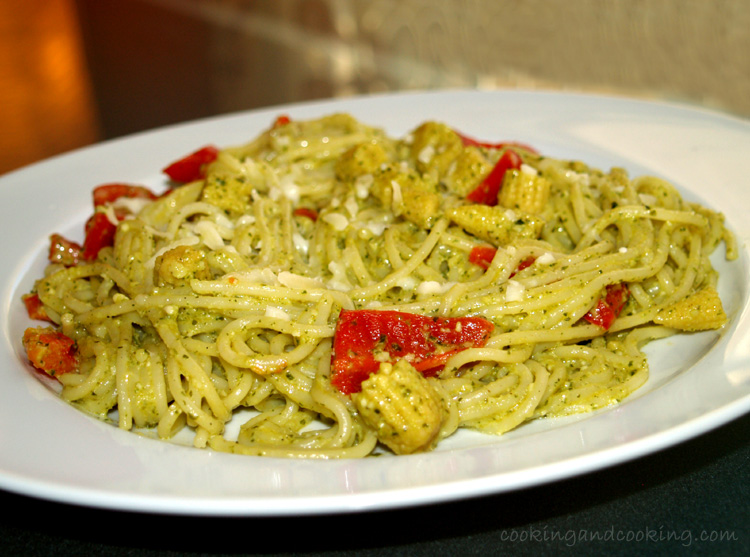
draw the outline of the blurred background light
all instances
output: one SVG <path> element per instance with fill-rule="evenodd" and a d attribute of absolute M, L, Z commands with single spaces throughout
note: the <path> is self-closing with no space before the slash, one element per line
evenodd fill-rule
<path fill-rule="evenodd" d="M 570 90 L 671 100 L 717 109 L 745 117 L 750 116 L 750 5 L 746 0 L 462 0 L 4 0 L 0 5 L 0 103 L 1 109 L 0 173 L 91 142 L 191 119 L 304 100 L 391 91 L 451 88 L 509 88 Z"/>

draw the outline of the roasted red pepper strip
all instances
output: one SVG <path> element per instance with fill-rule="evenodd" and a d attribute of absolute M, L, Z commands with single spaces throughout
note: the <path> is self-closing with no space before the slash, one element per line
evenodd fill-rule
<path fill-rule="evenodd" d="M 318 217 L 318 213 L 314 210 L 310 208 L 304 207 L 301 207 L 294 209 L 293 214 L 296 216 L 300 216 L 308 218 L 312 220 L 312 221 L 316 221 Z"/>
<path fill-rule="evenodd" d="M 30 362 L 36 368 L 52 376 L 56 376 L 74 371 L 78 366 L 78 360 L 75 342 L 65 335 L 51 328 L 30 328 L 25 331 L 22 341 Z"/>
<path fill-rule="evenodd" d="M 480 245 L 472 248 L 468 257 L 469 262 L 478 266 L 484 269 L 488 269 L 497 252 L 497 249 L 491 246 Z"/>
<path fill-rule="evenodd" d="M 502 155 L 490 172 L 479 185 L 479 186 L 467 195 L 467 200 L 476 203 L 492 206 L 498 205 L 498 194 L 502 185 L 504 177 L 507 171 L 513 169 L 520 169 L 522 162 L 521 158 L 513 149 L 508 149 Z"/>
<path fill-rule="evenodd" d="M 117 227 L 109 219 L 105 213 L 97 210 L 86 223 L 86 232 L 81 257 L 88 261 L 93 261 L 97 256 L 100 250 L 104 247 L 113 246 Z"/>
<path fill-rule="evenodd" d="M 472 248 L 468 258 L 469 262 L 479 266 L 486 270 L 488 269 L 494 258 L 497 250 L 491 246 L 480 245 Z M 530 256 L 519 262 L 517 267 L 510 276 L 513 277 L 518 272 L 532 265 L 537 258 Z"/>
<path fill-rule="evenodd" d="M 534 154 L 538 154 L 538 151 L 532 147 L 526 144 L 514 141 L 496 142 L 490 142 L 480 141 L 465 135 L 459 132 L 456 132 L 462 140 L 463 145 L 468 146 L 474 146 L 483 147 L 491 149 L 502 149 L 512 147 L 519 148 Z"/>
<path fill-rule="evenodd" d="M 44 306 L 37 293 L 30 293 L 22 296 L 22 300 L 26 307 L 28 315 L 31 319 L 51 322 L 51 320 L 45 311 Z"/>
<path fill-rule="evenodd" d="M 584 319 L 590 323 L 600 326 L 605 330 L 609 330 L 615 320 L 620 314 L 629 296 L 629 291 L 626 284 L 618 284 L 614 285 L 607 285 L 604 297 L 599 299 L 596 306 L 585 315 Z"/>
<path fill-rule="evenodd" d="M 96 207 L 112 203 L 121 198 L 142 198 L 154 200 L 158 197 L 148 189 L 142 186 L 118 183 L 106 184 L 95 187 L 93 191 L 93 198 L 94 206 Z"/>
<path fill-rule="evenodd" d="M 519 262 L 518 266 L 517 266 L 515 271 L 510 275 L 511 279 L 517 273 L 531 266 L 535 262 L 536 258 L 532 256 L 530 256 Z"/>
<path fill-rule="evenodd" d="M 205 167 L 216 159 L 220 150 L 213 145 L 208 145 L 172 163 L 162 170 L 171 179 L 176 182 L 186 183 L 201 179 L 205 177 Z"/>
<path fill-rule="evenodd" d="M 362 381 L 378 370 L 381 362 L 406 359 L 425 376 L 434 376 L 449 357 L 466 348 L 484 346 L 495 326 L 489 321 L 479 317 L 447 318 L 435 318 L 396 311 L 344 310 L 340 315 L 334 338 L 331 382 L 341 393 L 348 394 L 360 391 Z"/>
<path fill-rule="evenodd" d="M 83 249 L 80 244 L 71 241 L 58 234 L 52 234 L 50 237 L 50 246 L 48 254 L 48 262 L 61 264 L 67 267 L 76 266 L 81 257 L 81 253 Z"/>
<path fill-rule="evenodd" d="M 94 260 L 102 247 L 113 245 L 116 228 L 102 212 L 95 212 L 86 224 L 86 234 L 83 246 L 69 240 L 58 234 L 51 234 L 48 261 L 69 267 L 77 265 L 80 259 Z M 142 198 L 154 200 L 158 197 L 146 187 L 127 184 L 114 183 L 97 186 L 92 192 L 94 207 L 99 207 L 110 204 L 121 198 Z M 115 216 L 121 220 L 125 217 L 126 212 L 115 212 Z"/>

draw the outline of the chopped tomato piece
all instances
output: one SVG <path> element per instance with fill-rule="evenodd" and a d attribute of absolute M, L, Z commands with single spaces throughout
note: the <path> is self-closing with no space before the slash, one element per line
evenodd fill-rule
<path fill-rule="evenodd" d="M 340 315 L 334 338 L 332 362 L 332 384 L 343 393 L 348 394 L 360 391 L 362 381 L 378 370 L 381 362 L 386 361 L 391 362 L 404 358 L 425 376 L 435 376 L 450 356 L 469 347 L 483 347 L 495 326 L 489 321 L 480 317 L 440 318 L 393 311 L 357 310 L 343 310 Z"/>
<path fill-rule="evenodd" d="M 317 221 L 318 215 L 316 211 L 312 209 L 304 207 L 299 207 L 294 210 L 293 213 L 296 216 L 300 216 L 308 218 L 313 221 Z"/>
<path fill-rule="evenodd" d="M 95 187 L 93 191 L 93 196 L 94 206 L 96 207 L 111 203 L 121 198 L 143 198 L 155 200 L 158 197 L 148 189 L 142 186 L 118 183 L 106 184 Z"/>
<path fill-rule="evenodd" d="M 76 266 L 81 257 L 81 253 L 83 249 L 80 244 L 71 241 L 58 234 L 52 234 L 50 237 L 50 246 L 48 256 L 48 260 L 52 263 L 58 263 L 68 267 Z"/>
<path fill-rule="evenodd" d="M 521 158 L 513 149 L 509 149 L 504 152 L 491 171 L 477 187 L 467 195 L 467 200 L 476 203 L 492 206 L 498 205 L 498 194 L 502 186 L 503 180 L 507 171 L 513 169 L 520 169 L 522 162 Z"/>
<path fill-rule="evenodd" d="M 526 144 L 514 141 L 494 142 L 490 142 L 480 141 L 465 135 L 459 132 L 456 132 L 462 140 L 463 145 L 468 146 L 477 146 L 492 149 L 503 149 L 511 147 L 519 148 L 534 154 L 538 154 L 538 151 L 532 147 Z"/>
<path fill-rule="evenodd" d="M 609 330 L 612 325 L 621 312 L 629 296 L 629 291 L 626 284 L 607 285 L 604 297 L 599 299 L 595 307 L 590 310 L 583 318 L 590 323 L 600 326 L 605 330 Z"/>
<path fill-rule="evenodd" d="M 275 120 L 272 127 L 274 128 L 278 128 L 288 124 L 292 121 L 288 115 L 279 115 Z"/>
<path fill-rule="evenodd" d="M 44 308 L 44 306 L 37 293 L 29 293 L 22 296 L 22 300 L 26 307 L 28 315 L 31 319 L 45 321 L 51 321 Z"/>
<path fill-rule="evenodd" d="M 215 160 L 219 153 L 219 149 L 212 145 L 208 145 L 170 164 L 162 170 L 175 182 L 186 183 L 205 178 L 205 170 L 207 165 Z"/>
<path fill-rule="evenodd" d="M 74 371 L 78 365 L 78 359 L 75 341 L 60 332 L 50 328 L 28 328 L 23 335 L 23 344 L 30 362 L 36 368 L 54 377 L 66 373 Z"/>
<path fill-rule="evenodd" d="M 100 250 L 105 247 L 112 246 L 114 243 L 115 234 L 117 229 L 116 225 L 111 222 L 105 213 L 97 210 L 86 223 L 86 232 L 83 247 L 82 258 L 89 261 L 93 261 L 97 256 Z"/>

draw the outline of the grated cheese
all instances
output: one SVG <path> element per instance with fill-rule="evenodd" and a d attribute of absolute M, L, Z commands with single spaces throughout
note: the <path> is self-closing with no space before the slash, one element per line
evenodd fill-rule
<path fill-rule="evenodd" d="M 349 224 L 349 220 L 343 215 L 339 213 L 327 213 L 322 216 L 322 220 L 327 223 L 331 225 L 336 231 L 342 231 L 346 229 Z"/>
<path fill-rule="evenodd" d="M 517 281 L 513 280 L 508 280 L 506 290 L 506 295 L 505 297 L 507 302 L 518 302 L 523 300 L 524 296 L 525 289 L 524 285 Z"/>
<path fill-rule="evenodd" d="M 291 319 L 289 315 L 281 308 L 273 306 L 267 306 L 265 312 L 265 316 L 274 318 L 286 321 L 290 321 Z"/>

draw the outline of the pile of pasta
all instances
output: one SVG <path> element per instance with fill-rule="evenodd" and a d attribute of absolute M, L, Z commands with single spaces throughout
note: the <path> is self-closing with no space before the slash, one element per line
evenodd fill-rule
<path fill-rule="evenodd" d="M 631 179 L 621 167 L 602 172 L 581 162 L 554 159 L 520 143 L 489 143 L 470 138 L 441 122 L 425 122 L 398 139 L 343 113 L 300 122 L 281 117 L 247 145 L 223 149 L 205 148 L 168 167 L 169 189 L 158 196 L 137 185 L 109 185 L 95 190 L 95 214 L 106 228 L 97 230 L 93 216 L 83 245 L 53 235 L 48 269 L 25 299 L 31 315 L 52 324 L 27 330 L 23 340 L 31 363 L 60 381 L 62 398 L 79 408 L 128 430 L 150 429 L 166 440 L 188 427 L 195 447 L 249 455 L 320 458 L 361 457 L 385 451 L 401 455 L 430 450 L 461 427 L 499 435 L 532 420 L 589 412 L 618 403 L 648 381 L 648 362 L 641 348 L 648 342 L 677 333 L 719 329 L 728 321 L 716 289 L 718 276 L 708 257 L 724 242 L 729 260 L 738 254 L 721 214 L 683 199 L 674 186 L 654 176 Z"/>

